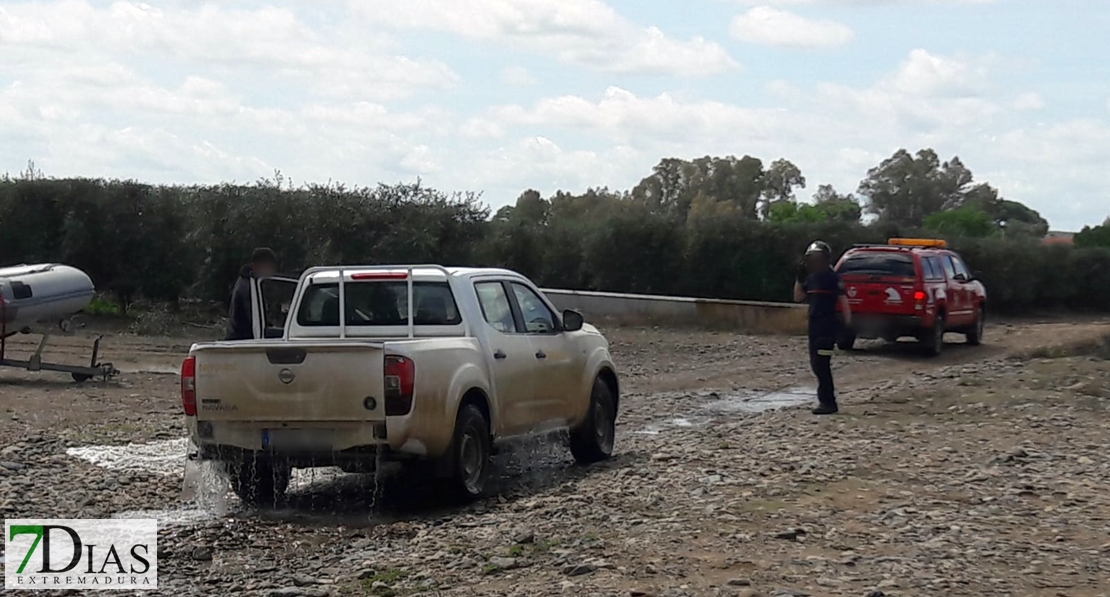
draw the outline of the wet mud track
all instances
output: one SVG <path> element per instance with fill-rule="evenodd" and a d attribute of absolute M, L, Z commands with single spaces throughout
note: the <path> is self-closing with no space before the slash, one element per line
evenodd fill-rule
<path fill-rule="evenodd" d="M 1110 331 L 1099 322 L 1039 322 L 994 326 L 983 348 L 952 345 L 940 359 L 921 359 L 910 346 L 873 343 L 834 358 L 844 414 L 818 420 L 801 407 L 813 399 L 803 339 L 641 329 L 609 331 L 624 390 L 615 459 L 592 467 L 577 467 L 564 447 L 548 438 L 514 445 L 496 458 L 500 476 L 489 498 L 469 506 L 455 506 L 420 483 L 388 475 L 349 475 L 319 470 L 298 472 L 285 504 L 257 510 L 244 509 L 206 471 L 188 471 L 174 371 L 188 340 L 106 337 L 104 354 L 125 372 L 116 382 L 77 385 L 50 375 L 0 371 L 0 511 L 5 516 L 156 516 L 162 520 L 160 594 L 173 595 L 671 595 L 984 595 L 1105 596 L 1110 570 L 1110 505 L 1105 494 L 1110 468 L 1101 455 L 1110 436 L 1107 368 L 1099 357 L 1075 348 Z M 74 359 L 87 339 L 77 338 L 70 347 Z"/>

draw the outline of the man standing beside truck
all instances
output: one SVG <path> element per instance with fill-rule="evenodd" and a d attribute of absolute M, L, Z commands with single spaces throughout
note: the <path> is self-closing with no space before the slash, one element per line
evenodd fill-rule
<path fill-rule="evenodd" d="M 837 313 L 837 305 L 840 305 L 844 325 L 851 325 L 851 313 L 843 282 L 832 268 L 832 253 L 829 245 L 821 241 L 815 241 L 807 248 L 794 285 L 793 293 L 795 302 L 808 302 L 808 344 L 811 367 L 818 381 L 818 406 L 811 411 L 816 415 L 830 415 L 838 412 L 834 383 L 831 367 L 831 360 L 840 324 Z"/>
<path fill-rule="evenodd" d="M 254 339 L 252 321 L 251 279 L 270 276 L 276 273 L 278 265 L 277 254 L 270 248 L 262 247 L 254 249 L 250 263 L 241 268 L 240 275 L 233 287 L 229 312 L 228 332 L 225 341 L 233 341 Z"/>

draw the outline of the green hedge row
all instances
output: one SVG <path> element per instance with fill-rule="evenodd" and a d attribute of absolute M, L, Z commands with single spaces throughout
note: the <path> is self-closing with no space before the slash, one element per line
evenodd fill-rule
<path fill-rule="evenodd" d="M 549 287 L 776 301 L 789 300 L 793 272 L 801 251 L 814 238 L 826 239 L 838 252 L 857 242 L 875 242 L 914 231 L 838 222 L 781 224 L 757 222 L 729 212 L 679 221 L 624 196 L 597 193 L 579 197 L 563 196 L 539 217 L 523 218 L 511 213 L 493 218 L 474 195 L 450 195 L 415 184 L 350 189 L 337 185 L 284 188 L 279 180 L 247 185 L 171 187 L 86 179 L 12 180 L 0 180 L 0 265 L 50 261 L 67 263 L 89 272 L 100 290 L 112 293 L 124 306 L 139 298 L 172 302 L 184 297 L 225 301 L 239 268 L 255 246 L 271 246 L 281 255 L 284 270 L 294 273 L 309 265 L 330 264 L 435 262 L 453 265 L 495 265 L 516 269 Z M 999 237 L 976 240 L 949 239 L 986 282 L 994 310 L 1024 312 L 1055 309 L 1110 310 L 1110 249 L 1042 246 L 1037 239 Z"/>

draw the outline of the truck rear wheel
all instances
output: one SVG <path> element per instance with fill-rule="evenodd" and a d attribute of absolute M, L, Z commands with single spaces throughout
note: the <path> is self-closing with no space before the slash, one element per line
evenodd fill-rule
<path fill-rule="evenodd" d="M 938 314 L 935 320 L 934 325 L 931 329 L 924 330 L 920 339 L 922 347 L 928 356 L 939 356 L 943 350 L 944 335 L 946 328 L 946 321 L 943 314 Z"/>
<path fill-rule="evenodd" d="M 466 404 L 459 410 L 452 442 L 447 456 L 450 465 L 448 481 L 451 491 L 461 499 L 472 500 L 481 496 L 485 490 L 491 466 L 492 445 L 488 421 L 480 409 L 472 404 Z"/>
<path fill-rule="evenodd" d="M 289 482 L 291 470 L 287 467 L 277 466 L 270 462 L 260 459 L 251 459 L 231 464 L 226 467 L 229 475 L 232 488 L 235 493 L 246 506 L 276 506 L 283 498 Z"/>
<path fill-rule="evenodd" d="M 596 379 L 593 386 L 588 414 L 584 422 L 570 433 L 570 449 L 576 461 L 582 464 L 589 464 L 608 459 L 612 454 L 615 441 L 615 429 L 616 409 L 611 387 L 600 379 Z"/>

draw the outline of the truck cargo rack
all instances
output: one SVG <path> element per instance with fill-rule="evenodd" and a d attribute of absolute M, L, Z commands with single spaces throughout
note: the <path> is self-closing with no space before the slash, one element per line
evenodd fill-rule
<path fill-rule="evenodd" d="M 407 284 L 407 335 L 409 339 L 415 338 L 414 293 L 413 288 L 415 271 L 420 270 L 429 270 L 444 275 L 453 294 L 457 295 L 459 290 L 456 286 L 454 274 L 447 268 L 441 265 L 429 264 L 416 264 L 412 265 L 376 265 L 358 266 L 354 265 L 340 266 L 319 266 L 310 268 L 301 274 L 301 281 L 306 280 L 317 274 L 324 273 L 337 273 L 338 281 L 338 287 L 339 313 L 346 314 L 345 295 L 345 277 L 347 273 L 353 270 L 360 272 L 404 272 L 404 279 Z M 339 327 L 339 339 L 347 339 L 346 316 L 340 316 Z M 471 332 L 468 326 L 464 335 L 469 337 Z"/>
<path fill-rule="evenodd" d="M 8 367 L 22 369 L 32 372 L 49 371 L 64 373 L 69 373 L 75 382 L 81 383 L 97 377 L 106 382 L 120 373 L 111 363 L 98 363 L 100 342 L 103 336 L 98 336 L 93 344 L 91 359 L 89 366 L 71 365 L 43 362 L 42 355 L 50 337 L 51 333 L 42 333 L 40 343 L 32 356 L 26 360 L 8 359 L 6 352 L 8 338 L 17 334 L 32 334 L 30 329 L 19 330 L 10 332 L 5 328 L 0 333 L 0 367 Z M 63 332 L 67 331 L 68 326 L 63 322 L 60 326 Z"/>

